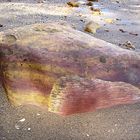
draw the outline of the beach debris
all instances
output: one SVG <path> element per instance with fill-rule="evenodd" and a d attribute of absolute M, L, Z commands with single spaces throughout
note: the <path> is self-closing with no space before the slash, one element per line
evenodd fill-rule
<path fill-rule="evenodd" d="M 32 128 L 27 128 L 28 131 L 32 130 L 30 129 Z"/>
<path fill-rule="evenodd" d="M 87 6 L 92 6 L 93 4 L 93 3 L 89 1 L 89 2 L 86 3 Z"/>
<path fill-rule="evenodd" d="M 94 12 L 92 14 L 96 16 L 97 15 L 101 15 L 101 10 L 98 8 L 90 7 L 90 10 Z"/>
<path fill-rule="evenodd" d="M 109 32 L 109 29 L 105 29 L 106 32 Z"/>
<path fill-rule="evenodd" d="M 40 113 L 37 113 L 37 116 L 40 116 Z"/>
<path fill-rule="evenodd" d="M 117 127 L 117 124 L 115 124 L 115 127 Z"/>
<path fill-rule="evenodd" d="M 119 29 L 119 31 L 123 32 L 121 33 L 125 33 L 128 32 L 122 29 Z"/>
<path fill-rule="evenodd" d="M 15 35 L 10 34 L 6 34 L 6 35 L 2 37 L 2 41 L 3 43 L 7 43 L 7 44 L 11 45 L 15 43 L 17 39 L 15 36 Z"/>
<path fill-rule="evenodd" d="M 3 27 L 2 23 L 1 25 L 0 23 L 0 27 Z"/>
<path fill-rule="evenodd" d="M 24 118 L 20 120 L 18 121 L 20 122 L 24 122 L 25 120 L 25 118 Z"/>
<path fill-rule="evenodd" d="M 77 2 L 81 5 L 85 5 L 87 3 L 84 1 L 79 1 Z"/>
<path fill-rule="evenodd" d="M 96 12 L 100 12 L 101 10 L 97 8 L 91 7 L 90 8 L 91 10 Z"/>
<path fill-rule="evenodd" d="M 138 33 L 135 33 L 129 32 L 130 35 L 138 36 Z"/>
<path fill-rule="evenodd" d="M 85 135 L 88 137 L 91 135 L 87 134 Z"/>
<path fill-rule="evenodd" d="M 71 7 L 79 7 L 79 3 L 78 2 L 73 0 L 74 1 L 67 2 L 67 6 L 68 5 Z"/>
<path fill-rule="evenodd" d="M 135 50 L 135 46 L 129 41 L 126 41 L 126 42 L 122 44 L 122 47 L 130 50 L 131 49 Z"/>
<path fill-rule="evenodd" d="M 97 29 L 101 28 L 100 27 L 100 25 L 99 24 L 92 21 L 90 21 L 90 22 L 86 24 L 84 31 L 95 34 Z"/>
<path fill-rule="evenodd" d="M 111 24 L 115 21 L 113 20 L 115 19 L 107 18 L 103 20 L 106 21 L 104 22 Z"/>
<path fill-rule="evenodd" d="M 121 19 L 120 18 L 116 18 L 117 21 L 121 21 Z"/>
<path fill-rule="evenodd" d="M 20 129 L 20 126 L 17 124 L 15 124 L 15 128 L 18 129 Z"/>

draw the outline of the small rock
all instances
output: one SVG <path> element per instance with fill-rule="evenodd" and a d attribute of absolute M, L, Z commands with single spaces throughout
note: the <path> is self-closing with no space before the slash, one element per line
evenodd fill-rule
<path fill-rule="evenodd" d="M 0 23 L 0 27 L 3 27 L 2 23 L 1 25 Z"/>
<path fill-rule="evenodd" d="M 26 129 L 29 131 L 32 129 L 30 128 Z"/>
<path fill-rule="evenodd" d="M 2 42 L 7 44 L 10 45 L 14 44 L 16 42 L 17 38 L 16 39 L 15 35 L 8 34 L 2 37 Z"/>
<path fill-rule="evenodd" d="M 78 1 L 79 4 L 84 5 L 87 3 L 84 1 Z"/>
<path fill-rule="evenodd" d="M 83 29 L 87 32 L 92 33 L 96 33 L 96 30 L 100 28 L 99 24 L 91 21 L 92 22 L 87 23 L 85 29 Z"/>
<path fill-rule="evenodd" d="M 39 112 L 38 114 L 37 112 L 37 116 L 40 116 Z"/>
<path fill-rule="evenodd" d="M 126 41 L 125 43 L 121 45 L 123 49 L 124 48 L 131 50 L 129 49 L 131 49 L 135 50 L 135 46 L 129 41 Z"/>
<path fill-rule="evenodd" d="M 87 134 L 85 135 L 88 137 L 91 135 Z"/>
<path fill-rule="evenodd" d="M 109 30 L 107 29 L 104 30 L 107 32 L 109 32 Z"/>
<path fill-rule="evenodd" d="M 25 120 L 25 118 L 24 118 L 20 120 L 18 121 L 20 122 L 24 122 Z"/>
<path fill-rule="evenodd" d="M 94 12 L 91 14 L 96 15 L 101 15 L 101 10 L 97 8 L 91 7 L 90 10 Z"/>
<path fill-rule="evenodd" d="M 20 129 L 20 126 L 16 124 L 15 123 L 15 128 L 18 129 Z"/>
<path fill-rule="evenodd" d="M 79 7 L 79 3 L 74 1 L 71 1 L 66 3 L 71 7 Z"/>
<path fill-rule="evenodd" d="M 92 6 L 93 4 L 93 3 L 89 1 L 89 2 L 86 3 L 87 6 Z"/>
<path fill-rule="evenodd" d="M 131 35 L 138 36 L 138 35 L 139 34 L 135 33 L 130 32 L 129 34 Z"/>
<path fill-rule="evenodd" d="M 91 10 L 95 12 L 101 12 L 101 10 L 97 8 L 91 7 L 90 8 Z"/>
<path fill-rule="evenodd" d="M 124 33 L 127 32 L 122 29 L 119 29 L 119 31 L 122 31 L 120 32 Z"/>
<path fill-rule="evenodd" d="M 104 22 L 111 24 L 115 21 L 114 20 L 109 18 L 103 20 L 106 21 Z"/>
<path fill-rule="evenodd" d="M 117 21 L 121 21 L 121 19 L 117 18 L 116 19 Z"/>

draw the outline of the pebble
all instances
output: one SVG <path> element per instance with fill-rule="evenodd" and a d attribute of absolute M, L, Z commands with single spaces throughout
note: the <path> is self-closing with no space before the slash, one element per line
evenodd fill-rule
<path fill-rule="evenodd" d="M 92 22 L 88 22 L 90 23 L 87 23 L 84 30 L 87 32 L 92 33 L 96 33 L 96 30 L 100 28 L 100 25 L 98 23 Z"/>
<path fill-rule="evenodd" d="M 88 137 L 91 135 L 87 134 L 85 135 Z"/>
<path fill-rule="evenodd" d="M 15 128 L 18 129 L 20 129 L 20 126 L 16 124 L 15 123 Z"/>
<path fill-rule="evenodd" d="M 25 120 L 25 118 L 24 118 L 20 120 L 18 121 L 20 122 L 24 122 Z"/>
<path fill-rule="evenodd" d="M 0 27 L 3 27 L 2 23 L 1 25 L 0 23 Z"/>
<path fill-rule="evenodd" d="M 71 7 L 79 7 L 79 3 L 78 3 L 74 1 L 71 1 L 66 3 Z"/>
<path fill-rule="evenodd" d="M 39 112 L 38 114 L 37 112 L 37 116 L 40 116 Z"/>
<path fill-rule="evenodd" d="M 123 45 L 122 43 L 122 47 L 127 49 L 131 49 L 135 50 L 135 46 L 129 41 L 126 41 Z"/>
<path fill-rule="evenodd" d="M 30 128 L 26 129 L 29 131 L 32 129 Z"/>
<path fill-rule="evenodd" d="M 115 124 L 115 128 L 117 125 L 118 124 Z"/>

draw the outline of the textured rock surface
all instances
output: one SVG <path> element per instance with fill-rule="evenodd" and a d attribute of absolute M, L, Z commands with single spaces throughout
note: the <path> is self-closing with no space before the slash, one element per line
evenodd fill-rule
<path fill-rule="evenodd" d="M 93 37 L 84 33 L 77 31 L 66 25 L 61 25 L 57 23 L 50 23 L 48 24 L 36 24 L 2 32 L 0 36 L 0 49 L 1 75 L 3 83 L 9 99 L 14 105 L 29 104 L 33 104 L 48 109 L 53 112 L 64 115 L 82 112 L 92 111 L 96 109 L 104 108 L 120 104 L 134 103 L 140 101 L 140 56 L 138 53 L 123 49 L 111 44 Z"/>

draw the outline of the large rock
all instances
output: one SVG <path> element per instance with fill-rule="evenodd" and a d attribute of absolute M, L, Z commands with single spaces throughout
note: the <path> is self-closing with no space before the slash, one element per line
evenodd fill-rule
<path fill-rule="evenodd" d="M 56 113 L 65 115 L 84 112 L 92 111 L 97 109 L 110 107 L 115 105 L 133 103 L 140 101 L 140 55 L 136 52 L 123 49 L 99 39 L 97 39 L 89 35 L 73 29 L 69 26 L 56 23 L 50 23 L 46 24 L 36 24 L 5 31 L 0 33 L 0 61 L 1 79 L 6 92 L 8 96 L 9 101 L 15 105 L 31 104 L 36 105 Z"/>

